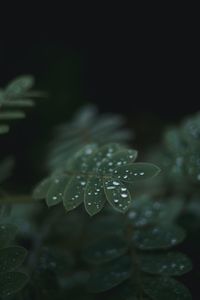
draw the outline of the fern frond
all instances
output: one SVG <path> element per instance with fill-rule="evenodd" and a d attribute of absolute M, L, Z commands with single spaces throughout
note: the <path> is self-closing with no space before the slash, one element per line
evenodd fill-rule
<path fill-rule="evenodd" d="M 184 240 L 185 234 L 184 230 L 169 220 L 167 211 L 174 210 L 171 205 L 175 203 L 166 201 L 153 201 L 147 198 L 139 198 L 133 204 L 131 209 L 123 219 L 120 215 L 116 215 L 110 222 L 108 227 L 106 216 L 93 223 L 93 234 L 88 237 L 88 244 L 83 251 L 83 256 L 86 262 L 91 265 L 91 275 L 88 284 L 88 290 L 94 293 L 108 292 L 111 290 L 109 299 L 118 299 L 119 294 L 128 299 L 145 299 L 149 297 L 152 299 L 172 299 L 176 300 L 181 299 L 191 300 L 191 295 L 187 288 L 178 281 L 171 277 L 180 276 L 192 270 L 192 264 L 189 258 L 183 254 L 172 249 Z M 122 229 L 119 231 L 119 223 Z M 105 228 L 109 229 L 105 234 Z"/>
<path fill-rule="evenodd" d="M 160 170 L 157 166 L 147 163 L 133 163 L 137 156 L 137 151 L 128 149 L 124 146 L 115 143 L 99 147 L 95 144 L 88 145 L 84 147 L 65 162 L 61 169 L 57 170 L 53 175 L 43 181 L 35 190 L 33 195 L 35 199 L 40 199 L 45 198 L 49 207 L 57 204 L 63 202 L 64 206 L 67 211 L 73 210 L 83 202 L 84 202 L 85 208 L 89 215 L 93 215 L 99 212 L 104 206 L 107 199 L 111 206 L 116 210 L 124 213 L 130 207 L 132 200 L 127 184 L 138 180 L 150 178 L 158 174 Z"/>
<path fill-rule="evenodd" d="M 196 184 L 200 181 L 200 112 L 195 115 L 185 119 L 179 126 L 168 128 L 165 132 L 163 136 L 163 143 L 162 148 L 158 149 L 154 156 L 155 157 L 154 161 L 155 161 L 165 168 L 166 172 L 164 173 L 166 174 L 165 179 L 166 179 L 173 184 L 184 187 L 191 187 L 191 183 Z"/>

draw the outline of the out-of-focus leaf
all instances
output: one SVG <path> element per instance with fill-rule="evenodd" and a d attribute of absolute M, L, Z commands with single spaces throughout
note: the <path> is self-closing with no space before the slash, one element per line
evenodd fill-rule
<path fill-rule="evenodd" d="M 169 226 L 161 226 L 157 226 L 152 228 L 146 228 L 145 230 L 139 229 L 134 232 L 133 238 L 133 242 L 135 246 L 142 250 L 150 250 L 161 249 L 165 249 L 173 247 L 182 242 L 185 237 L 185 232 L 181 227 L 173 225 Z"/>
<path fill-rule="evenodd" d="M 9 272 L 14 270 L 21 265 L 24 260 L 26 256 L 27 252 L 23 247 L 15 246 L 11 246 L 9 247 L 0 249 L 0 273 L 2 273 Z"/>
<path fill-rule="evenodd" d="M 86 261 L 96 264 L 107 262 L 125 254 L 128 248 L 127 242 L 119 235 L 109 235 L 92 243 L 84 250 L 84 257 Z"/>
<path fill-rule="evenodd" d="M 156 274 L 170 276 L 177 276 L 182 275 L 192 270 L 192 264 L 189 258 L 183 254 L 178 252 L 166 252 L 168 253 L 142 254 L 139 257 L 140 263 L 140 267 L 142 271 L 152 274 Z"/>
<path fill-rule="evenodd" d="M 0 288 L 1 286 L 0 293 L 0 297 L 6 297 L 11 295 L 17 292 L 23 288 L 26 284 L 28 280 L 28 278 L 26 274 L 19 272 L 7 272 L 9 273 L 1 274 L 0 275 Z"/>
<path fill-rule="evenodd" d="M 16 235 L 17 231 L 17 227 L 11 224 L 0 224 L 0 248 L 7 246 L 14 239 Z"/>
<path fill-rule="evenodd" d="M 96 293 L 102 292 L 110 289 L 118 285 L 130 277 L 131 269 L 131 263 L 129 258 L 125 256 L 115 261 L 103 266 L 104 267 L 100 269 L 91 274 L 91 276 L 88 283 L 88 287 L 89 291 Z"/>
<path fill-rule="evenodd" d="M 184 285 L 177 281 L 171 278 L 162 276 L 164 277 L 148 277 L 144 279 L 143 280 L 143 287 L 145 292 L 151 299 L 156 300 L 193 300 L 189 291 Z"/>

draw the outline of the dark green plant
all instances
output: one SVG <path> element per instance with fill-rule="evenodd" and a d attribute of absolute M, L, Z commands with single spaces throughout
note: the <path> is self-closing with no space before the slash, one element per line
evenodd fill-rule
<path fill-rule="evenodd" d="M 45 96 L 40 92 L 31 90 L 34 84 L 34 79 L 31 75 L 22 76 L 17 78 L 8 84 L 4 89 L 0 89 L 0 135 L 9 131 L 9 125 L 5 124 L 4 123 L 10 121 L 10 120 L 21 119 L 25 117 L 24 109 L 28 107 L 33 107 L 34 103 L 33 99 L 38 97 Z"/>
<path fill-rule="evenodd" d="M 12 300 L 67 299 L 86 299 L 147 300 L 185 300 L 192 299 L 189 290 L 176 278 L 189 272 L 193 267 L 189 258 L 176 248 L 185 239 L 186 233 L 180 220 L 186 209 L 185 200 L 182 193 L 174 189 L 169 166 L 174 165 L 172 150 L 170 163 L 165 164 L 166 151 L 159 148 L 150 161 L 157 161 L 162 170 L 153 163 L 135 162 L 138 152 L 130 147 L 128 143 L 133 136 L 130 130 L 122 128 L 124 121 L 122 117 L 114 114 L 99 115 L 94 106 L 86 106 L 78 112 L 71 122 L 57 128 L 55 132 L 53 142 L 49 144 L 49 153 L 46 164 L 49 174 L 34 188 L 33 199 L 28 195 L 11 195 L 3 186 L 3 182 L 12 173 L 13 159 L 9 158 L 3 161 L 0 167 L 1 191 L 1 225 L 6 232 L 0 230 L 0 298 L 7 298 Z M 41 96 L 42 94 L 29 91 L 33 84 L 32 77 L 26 76 L 13 81 L 0 95 L 0 105 L 4 108 L 6 102 L 21 107 L 29 106 L 33 104 L 27 97 Z M 198 152 L 198 142 L 190 150 L 191 140 L 185 146 L 183 155 L 190 155 L 190 151 Z M 28 245 L 28 253 L 24 266 L 25 272 L 16 271 L 25 258 L 26 252 L 23 246 Z M 16 225 L 20 228 L 16 241 L 22 246 L 9 246 L 16 232 Z M 180 176 L 179 182 L 186 182 L 187 178 Z M 48 207 L 41 201 L 32 200 L 45 200 Z M 83 203 L 87 213 L 81 208 Z M 7 114 L 11 119 L 15 116 Z"/>

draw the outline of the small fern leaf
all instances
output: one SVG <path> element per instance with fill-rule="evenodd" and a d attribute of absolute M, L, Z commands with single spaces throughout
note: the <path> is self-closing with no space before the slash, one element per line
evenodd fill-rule
<path fill-rule="evenodd" d="M 136 230 L 133 239 L 134 245 L 138 248 L 142 250 L 152 250 L 167 249 L 175 246 L 183 241 L 185 237 L 185 232 L 181 227 L 173 225 L 166 226 L 164 225 L 159 225 L 151 228 L 148 228 L 144 230 L 140 229 Z"/>
<path fill-rule="evenodd" d="M 27 254 L 27 250 L 22 247 L 16 246 L 13 246 L 9 247 L 0 249 L 0 273 L 3 273 L 12 271 L 19 267 L 23 262 Z"/>
<path fill-rule="evenodd" d="M 88 283 L 88 288 L 90 292 L 97 293 L 106 291 L 112 288 L 117 286 L 129 278 L 131 274 L 131 260 L 126 256 L 125 256 L 118 259 L 113 262 L 108 263 L 105 265 L 100 269 L 92 273 Z"/>
<path fill-rule="evenodd" d="M 89 215 L 92 216 L 96 214 L 100 211 L 101 211 L 104 206 L 106 201 L 106 196 L 105 198 L 104 191 L 103 182 L 101 178 L 96 177 L 92 177 L 88 179 L 87 184 L 84 195 L 84 202 L 85 208 Z"/>
<path fill-rule="evenodd" d="M 73 176 L 72 178 L 67 185 L 67 186 L 64 192 L 63 201 L 64 206 L 67 211 L 73 210 L 74 209 L 80 205 L 83 201 L 84 197 L 85 185 L 85 176 L 77 175 L 78 176 Z"/>
<path fill-rule="evenodd" d="M 151 299 L 158 300 L 169 300 L 167 299 L 174 300 L 193 300 L 189 291 L 184 285 L 172 278 L 165 276 L 167 277 L 162 276 L 164 277 L 148 277 L 143 280 L 143 287 L 145 292 Z"/>
<path fill-rule="evenodd" d="M 131 182 L 137 181 L 142 179 L 142 180 L 151 178 L 155 176 L 160 172 L 160 167 L 159 169 L 156 165 L 148 163 L 136 163 L 132 164 L 129 164 L 125 166 L 120 166 L 114 170 L 115 175 L 122 181 Z"/>
<path fill-rule="evenodd" d="M 0 120 L 15 119 L 21 119 L 25 118 L 25 113 L 20 111 L 7 111 L 5 112 L 1 112 L 0 116 Z"/>
<path fill-rule="evenodd" d="M 151 274 L 159 275 L 172 276 L 179 276 L 184 274 L 192 270 L 192 264 L 189 258 L 185 255 L 181 253 L 177 252 L 167 252 L 167 253 L 141 254 L 140 254 L 139 258 L 141 271 Z"/>
<path fill-rule="evenodd" d="M 46 198 L 46 202 L 49 207 L 52 206 L 56 205 L 61 202 L 62 202 L 63 198 L 64 190 L 66 186 L 66 184 L 69 178 L 68 176 L 62 175 L 54 180 L 54 182 L 48 190 L 47 196 Z"/>
<path fill-rule="evenodd" d="M 34 189 L 33 198 L 36 200 L 46 199 L 45 198 L 48 192 L 50 187 L 51 187 L 52 182 L 51 178 L 47 178 L 45 179 Z"/>
<path fill-rule="evenodd" d="M 19 272 L 8 272 L 4 274 L 0 274 L 0 287 L 1 285 L 0 293 L 0 297 L 5 298 L 3 297 L 7 297 L 17 292 L 23 288 L 26 284 L 28 280 L 28 278 L 26 274 Z"/>
<path fill-rule="evenodd" d="M 53 175 L 43 181 L 35 190 L 33 195 L 36 199 L 45 198 L 48 204 L 54 205 L 63 200 L 64 207 L 68 211 L 72 210 L 79 206 L 84 201 L 85 208 L 89 215 L 93 215 L 99 212 L 105 204 L 106 200 L 110 203 L 113 208 L 118 211 L 125 213 L 133 201 L 130 194 L 126 181 L 130 182 L 134 182 L 136 176 L 132 176 L 130 170 L 139 170 L 145 174 L 142 179 L 150 178 L 158 174 L 159 168 L 151 164 L 147 164 L 143 163 L 139 164 L 134 162 L 137 156 L 137 151 L 129 149 L 119 144 L 113 143 L 99 147 L 95 144 L 90 144 L 85 146 L 64 163 L 62 168 L 53 173 Z M 59 175 L 67 177 L 64 178 L 60 186 L 55 184 L 55 180 L 59 180 Z M 127 178 L 122 174 L 124 172 L 131 175 Z M 123 166 L 125 168 L 121 171 L 120 171 Z"/>
<path fill-rule="evenodd" d="M 128 190 L 124 184 L 118 180 L 113 180 L 109 179 L 111 180 L 104 180 L 104 188 L 106 197 L 108 201 L 114 209 L 120 212 L 124 212 L 125 213 L 129 207 L 132 200 L 131 201 L 131 196 Z"/>

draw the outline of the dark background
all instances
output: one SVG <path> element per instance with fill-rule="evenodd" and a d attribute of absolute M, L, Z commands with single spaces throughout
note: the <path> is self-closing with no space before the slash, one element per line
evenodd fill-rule
<path fill-rule="evenodd" d="M 16 76 L 23 74 L 33 74 L 36 79 L 36 88 L 47 91 L 49 95 L 48 99 L 38 101 L 36 107 L 27 113 L 29 118 L 11 125 L 11 133 L 1 138 L 0 147 L 2 155 L 15 152 L 20 166 L 18 179 L 31 170 L 31 174 L 24 179 L 28 187 L 40 170 L 44 170 L 42 163 L 45 159 L 48 148 L 48 142 L 51 138 L 53 126 L 70 119 L 77 108 L 86 103 L 95 103 L 101 112 L 123 113 L 127 119 L 127 125 L 135 130 L 136 135 L 135 146 L 140 152 L 149 145 L 160 142 L 163 129 L 167 126 L 178 122 L 185 116 L 193 113 L 199 110 L 198 68 L 197 64 L 198 50 L 198 29 L 195 18 L 191 18 L 182 11 L 182 7 L 177 9 L 173 8 L 168 15 L 167 7 L 158 14 L 154 7 L 145 7 L 139 11 L 133 8 L 115 7 L 97 7 L 83 8 L 78 6 L 73 8 L 65 7 L 57 12 L 57 6 L 48 7 L 36 7 L 30 2 L 25 9 L 20 12 L 12 6 L 0 29 L 0 86 L 4 86 L 7 82 Z"/>
<path fill-rule="evenodd" d="M 67 6 L 57 12 L 57 7 L 36 7 L 30 2 L 28 11 L 15 12 L 15 8 L 10 9 L 9 14 L 1 27 L 0 50 L 0 85 L 4 84 L 10 79 L 19 74 L 28 73 L 34 74 L 43 87 L 49 90 L 59 88 L 65 94 L 69 93 L 69 87 L 72 83 L 76 88 L 77 98 L 81 101 L 91 101 L 97 103 L 101 111 L 123 112 L 132 116 L 140 114 L 149 113 L 166 118 L 170 120 L 195 111 L 199 109 L 197 102 L 199 98 L 197 71 L 198 43 L 198 24 L 193 16 L 182 10 L 183 6 L 177 10 L 174 6 L 168 14 L 169 7 L 160 9 L 160 14 L 152 7 L 145 7 L 139 11 L 132 7 L 101 7 L 86 9 L 79 6 L 72 8 Z M 73 97 L 65 97 L 67 108 Z"/>

